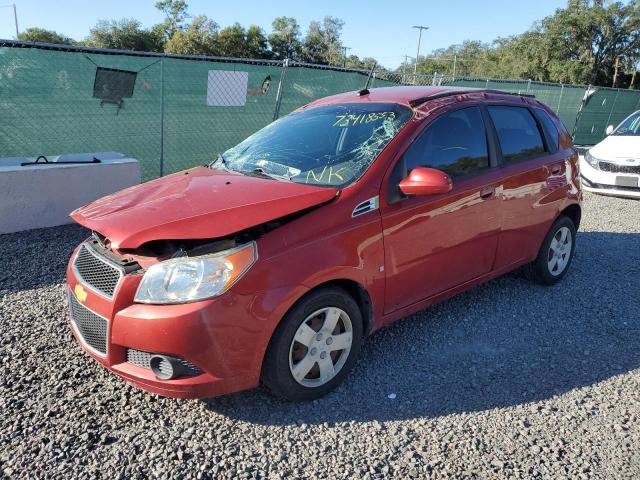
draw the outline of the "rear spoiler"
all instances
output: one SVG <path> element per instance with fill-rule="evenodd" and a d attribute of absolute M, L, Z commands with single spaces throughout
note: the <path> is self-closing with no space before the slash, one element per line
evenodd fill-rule
<path fill-rule="evenodd" d="M 410 107 L 415 107 L 431 100 L 452 96 L 469 94 L 472 93 L 488 93 L 517 96 L 522 97 L 535 98 L 535 95 L 531 94 L 524 94 L 493 89 L 471 89 L 467 90 L 448 91 L 422 97 L 409 101 Z"/>

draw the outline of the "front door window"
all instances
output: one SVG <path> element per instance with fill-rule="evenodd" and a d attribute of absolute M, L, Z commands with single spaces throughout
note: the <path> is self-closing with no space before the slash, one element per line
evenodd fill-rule
<path fill-rule="evenodd" d="M 470 107 L 446 113 L 438 118 L 418 137 L 405 154 L 405 162 L 408 171 L 416 167 L 430 167 L 443 171 L 452 177 L 460 177 L 476 173 L 489 168 L 489 159 L 485 126 L 480 109 L 476 107 Z"/>

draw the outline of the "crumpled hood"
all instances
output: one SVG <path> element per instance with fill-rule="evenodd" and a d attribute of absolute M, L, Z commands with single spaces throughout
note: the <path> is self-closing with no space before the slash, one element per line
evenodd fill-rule
<path fill-rule="evenodd" d="M 590 149 L 590 153 L 595 157 L 603 160 L 630 165 L 640 163 L 640 136 L 632 136 L 612 135 L 607 137 L 599 143 Z M 626 163 L 630 159 L 637 161 Z"/>
<path fill-rule="evenodd" d="M 78 223 L 107 237 L 111 243 L 112 248 L 136 248 L 151 240 L 199 239 L 224 237 L 253 226 L 272 220 L 327 202 L 336 196 L 338 189 L 326 188 L 249 176 L 201 167 L 174 174 L 120 191 L 97 200 L 72 212 L 70 216 Z"/>

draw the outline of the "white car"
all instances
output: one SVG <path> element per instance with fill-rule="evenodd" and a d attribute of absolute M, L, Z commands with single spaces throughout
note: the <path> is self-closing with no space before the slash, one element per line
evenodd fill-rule
<path fill-rule="evenodd" d="M 602 194 L 636 198 L 640 198 L 640 110 L 632 114 L 624 120 L 614 129 L 611 125 L 606 128 L 607 137 L 599 143 L 588 150 L 580 160 L 580 168 L 582 183 L 584 190 Z"/>

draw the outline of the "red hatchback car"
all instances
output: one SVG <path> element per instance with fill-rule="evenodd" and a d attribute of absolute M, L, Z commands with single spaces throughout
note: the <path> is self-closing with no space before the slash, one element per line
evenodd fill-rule
<path fill-rule="evenodd" d="M 527 263 L 535 279 L 552 285 L 565 275 L 572 260 L 581 213 L 578 156 L 563 125 L 547 107 L 530 97 L 489 90 L 436 87 L 391 87 L 341 94 L 318 100 L 267 126 L 221 155 L 211 164 L 171 175 L 107 196 L 73 212 L 71 217 L 94 233 L 73 252 L 67 272 L 70 325 L 79 343 L 99 362 L 134 385 L 162 395 L 177 397 L 208 397 L 248 389 L 262 383 L 276 395 L 292 400 L 316 399 L 338 385 L 353 366 L 364 338 L 380 327 Z"/>

